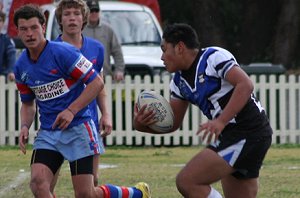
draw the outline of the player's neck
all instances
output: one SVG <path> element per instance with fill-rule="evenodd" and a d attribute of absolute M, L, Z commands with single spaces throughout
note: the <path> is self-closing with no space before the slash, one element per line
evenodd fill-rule
<path fill-rule="evenodd" d="M 43 40 L 42 40 L 40 44 L 35 48 L 28 48 L 30 56 L 30 59 L 35 62 L 37 61 L 40 55 L 44 49 L 47 43 L 46 39 L 45 39 Z"/>
<path fill-rule="evenodd" d="M 81 33 L 77 34 L 71 34 L 73 35 L 69 34 L 63 33 L 61 37 L 61 39 L 65 42 L 67 42 L 71 44 L 79 49 L 82 47 L 82 41 L 83 39 Z"/>

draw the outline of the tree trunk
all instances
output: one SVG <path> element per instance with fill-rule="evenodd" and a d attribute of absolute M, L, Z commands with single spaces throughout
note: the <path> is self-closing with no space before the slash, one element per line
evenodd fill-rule
<path fill-rule="evenodd" d="M 270 59 L 267 55 L 269 48 L 276 23 L 279 10 L 278 1 L 274 0 L 270 3 L 270 0 L 246 0 L 243 5 L 243 9 L 241 15 L 243 18 L 241 26 L 241 44 L 239 50 L 239 58 L 241 63 L 248 64 L 257 60 L 265 61 L 269 58 Z"/>
<path fill-rule="evenodd" d="M 192 14 L 194 18 L 194 24 L 193 26 L 197 32 L 198 33 L 200 42 L 202 47 L 205 47 L 213 45 L 222 47 L 226 47 L 226 44 L 223 37 L 224 33 L 224 29 L 223 25 L 222 20 L 223 19 L 220 13 L 220 7 L 218 1 L 219 0 L 192 0 L 193 9 L 192 10 Z"/>
<path fill-rule="evenodd" d="M 299 51 L 297 54 L 297 45 L 299 45 L 300 27 L 300 1 L 296 0 L 283 0 L 282 7 L 278 22 L 274 36 L 273 58 L 273 62 L 277 64 L 283 64 L 287 70 L 293 68 L 293 63 L 295 63 L 296 56 L 299 55 Z"/>

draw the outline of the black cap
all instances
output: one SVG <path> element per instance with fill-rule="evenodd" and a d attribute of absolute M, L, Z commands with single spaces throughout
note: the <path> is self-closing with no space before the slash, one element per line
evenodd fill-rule
<path fill-rule="evenodd" d="M 98 0 L 88 0 L 87 2 L 87 6 L 88 6 L 90 10 L 98 10 L 99 12 L 100 9 Z"/>

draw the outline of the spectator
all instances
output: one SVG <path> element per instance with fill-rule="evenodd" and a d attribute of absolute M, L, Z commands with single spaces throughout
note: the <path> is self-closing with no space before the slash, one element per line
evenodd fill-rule
<path fill-rule="evenodd" d="M 125 66 L 121 46 L 114 31 L 108 24 L 101 21 L 100 12 L 100 8 L 98 0 L 87 0 L 87 4 L 90 10 L 90 14 L 88 24 L 83 31 L 83 35 L 94 38 L 101 42 L 104 46 L 105 50 L 104 65 L 103 67 L 104 71 L 104 75 L 112 75 L 114 80 L 118 82 L 124 79 L 124 74 Z M 110 56 L 112 56 L 114 60 L 114 70 L 112 67 L 110 60 Z"/>
<path fill-rule="evenodd" d="M 5 75 L 9 81 L 14 81 L 15 77 L 13 71 L 13 67 L 15 63 L 16 59 L 16 51 L 14 43 L 9 37 L 7 34 L 4 34 L 0 33 L 0 70 L 0 75 Z M 2 29 L 5 21 L 5 16 L 6 16 L 4 12 L 0 11 L 0 32 L 1 32 Z"/>
<path fill-rule="evenodd" d="M 156 16 L 159 22 L 161 23 L 160 7 L 159 4 L 158 0 L 120 0 L 126 2 L 130 2 L 144 5 L 150 8 Z"/>
<path fill-rule="evenodd" d="M 1 32 L 5 34 L 7 33 L 8 21 L 9 21 L 8 19 L 11 6 L 13 0 L 0 0 L 0 10 L 1 10 L 5 13 L 6 17 L 5 17 L 6 19 L 4 23 L 4 25 Z"/>
<path fill-rule="evenodd" d="M 8 23 L 7 32 L 10 37 L 13 38 L 17 37 L 17 31 L 13 21 L 14 11 L 23 5 L 30 4 L 35 4 L 39 5 L 48 4 L 53 2 L 53 0 L 12 0 L 11 6 L 9 14 L 9 18 Z"/>

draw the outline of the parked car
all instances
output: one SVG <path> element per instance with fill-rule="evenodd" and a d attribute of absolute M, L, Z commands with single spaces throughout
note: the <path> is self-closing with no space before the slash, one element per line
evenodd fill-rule
<path fill-rule="evenodd" d="M 278 75 L 283 74 L 287 71 L 286 70 L 283 65 L 279 64 L 274 64 L 267 62 L 255 62 L 257 63 L 252 63 L 248 65 L 241 65 L 241 68 L 249 75 L 259 75 L 263 74 L 268 75 L 273 75 L 271 74 Z"/>
<path fill-rule="evenodd" d="M 114 30 L 121 44 L 124 57 L 125 67 L 125 73 L 133 76 L 137 74 L 143 76 L 147 74 L 152 76 L 157 75 L 163 75 L 167 74 L 161 58 L 161 51 L 160 47 L 162 32 L 160 24 L 152 11 L 148 7 L 141 5 L 132 3 L 112 1 L 101 1 L 99 3 L 101 10 L 101 20 L 102 20 L 110 24 Z M 49 4 L 41 6 L 47 19 L 46 34 L 46 38 L 53 41 L 60 33 L 60 29 L 55 17 L 55 4 Z"/>

